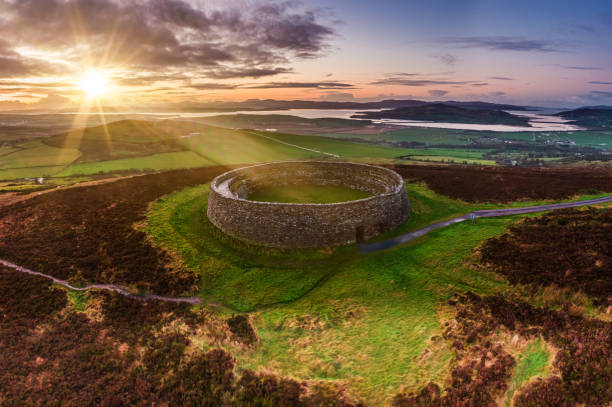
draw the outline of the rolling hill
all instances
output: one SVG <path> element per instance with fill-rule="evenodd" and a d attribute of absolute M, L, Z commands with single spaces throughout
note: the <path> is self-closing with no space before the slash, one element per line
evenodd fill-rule
<path fill-rule="evenodd" d="M 498 124 L 524 126 L 529 126 L 527 118 L 516 116 L 500 110 L 484 109 L 471 109 L 440 103 L 421 106 L 411 107 L 405 107 L 377 112 L 360 112 L 351 118 L 374 119 L 391 119 L 456 123 L 487 124 Z"/>

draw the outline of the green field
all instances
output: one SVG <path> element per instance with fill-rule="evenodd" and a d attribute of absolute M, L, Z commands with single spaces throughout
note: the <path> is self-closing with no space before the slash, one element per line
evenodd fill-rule
<path fill-rule="evenodd" d="M 76 130 L 60 135 L 43 139 L 44 143 L 55 148 L 68 149 L 78 149 L 81 154 L 78 160 L 79 163 L 114 160 L 126 158 L 147 156 L 161 153 L 185 150 L 176 140 L 170 129 L 155 122 L 150 121 L 124 120 L 101 126 L 92 127 L 82 130 Z"/>
<path fill-rule="evenodd" d="M 395 130 L 374 134 L 344 133 L 322 133 L 317 135 L 321 136 L 342 139 L 362 139 L 371 142 L 393 142 L 416 143 L 421 143 L 425 145 L 467 145 L 470 138 L 469 134 L 461 130 L 456 130 L 414 127 L 399 130 Z"/>
<path fill-rule="evenodd" d="M 416 161 L 421 161 L 444 162 L 450 162 L 460 164 L 466 164 L 489 165 L 494 165 L 497 163 L 492 160 L 479 159 L 465 158 L 461 158 L 450 156 L 428 155 L 410 155 L 409 158 Z"/>
<path fill-rule="evenodd" d="M 181 139 L 182 146 L 197 153 L 211 162 L 217 165 L 239 164 L 296 159 L 305 159 L 317 157 L 324 157 L 324 154 L 309 151 L 286 145 L 255 135 L 238 131 L 204 126 L 197 135 Z"/>
<path fill-rule="evenodd" d="M 11 179 L 23 177 L 33 177 L 48 176 L 74 161 L 80 156 L 79 150 L 70 148 L 57 148 L 46 145 L 39 141 L 33 141 L 16 146 L 13 152 L 0 156 L 0 176 L 3 179 Z"/>
<path fill-rule="evenodd" d="M 265 202 L 305 203 L 327 203 L 342 202 L 366 198 L 372 195 L 363 191 L 352 189 L 347 187 L 330 185 L 301 185 L 297 186 L 291 185 L 279 186 L 260 188 L 251 193 L 248 198 L 249 200 Z"/>
<path fill-rule="evenodd" d="M 338 140 L 324 137 L 312 136 L 303 136 L 299 135 L 270 132 L 255 132 L 283 142 L 321 151 L 330 154 L 335 154 L 342 157 L 353 158 L 359 157 L 382 158 L 393 158 L 408 154 L 411 150 L 402 148 L 398 148 Z"/>
<path fill-rule="evenodd" d="M 359 162 L 397 162 L 401 156 L 404 162 L 437 162 L 485 165 L 495 165 L 495 160 L 484 156 L 494 150 L 469 147 L 471 143 L 480 140 L 501 142 L 505 139 L 540 142 L 544 140 L 575 141 L 577 145 L 604 148 L 612 142 L 612 134 L 608 132 L 524 133 L 500 133 L 437 129 L 410 128 L 385 132 L 379 134 L 325 133 L 323 137 L 248 130 L 233 130 L 185 120 L 144 121 L 140 120 L 121 120 L 102 126 L 98 126 L 17 144 L 0 146 L 0 181 L 37 177 L 61 177 L 77 175 L 154 171 L 213 165 L 236 165 L 263 162 L 308 159 L 348 159 Z M 504 157 L 518 160 L 525 157 L 525 151 L 510 150 L 503 150 Z M 552 164 L 564 158 L 556 156 L 550 157 L 540 154 L 539 161 Z M 333 120 L 328 123 L 321 119 L 329 128 L 343 124 Z M 290 123 L 296 118 L 289 118 L 286 122 Z"/>
<path fill-rule="evenodd" d="M 213 165 L 211 162 L 191 151 L 183 151 L 181 152 L 161 153 L 143 157 L 138 157 L 115 160 L 74 164 L 55 175 L 58 177 L 66 177 L 80 175 L 87 175 L 103 173 L 107 173 L 141 171 L 152 171 L 199 167 Z"/>

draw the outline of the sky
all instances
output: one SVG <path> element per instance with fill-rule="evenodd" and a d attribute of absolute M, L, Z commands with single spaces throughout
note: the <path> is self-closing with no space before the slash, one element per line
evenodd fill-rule
<path fill-rule="evenodd" d="M 292 99 L 354 101 L 407 98 L 427 100 L 478 100 L 540 106 L 569 107 L 612 103 L 612 1 L 584 0 L 580 2 L 472 0 L 328 0 L 292 1 L 233 0 L 0 0 L 0 110 L 71 107 L 94 102 L 107 106 L 157 106 L 169 103 L 257 99 Z"/>

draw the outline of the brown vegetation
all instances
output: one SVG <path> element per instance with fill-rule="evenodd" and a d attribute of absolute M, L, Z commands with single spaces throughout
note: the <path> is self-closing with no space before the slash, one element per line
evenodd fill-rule
<path fill-rule="evenodd" d="M 88 313 L 77 312 L 68 305 L 66 291 L 52 287 L 48 280 L 0 267 L 0 350 L 0 402 L 3 406 L 24 405 L 58 405 L 59 399 L 64 406 L 98 405 L 105 406 L 135 405 L 236 406 L 332 406 L 348 407 L 360 405 L 335 386 L 323 383 L 308 383 L 247 370 L 238 375 L 234 358 L 226 351 L 218 348 L 203 352 L 193 345 L 189 337 L 219 322 L 209 313 L 193 310 L 183 304 L 137 301 L 113 293 L 92 292 Z M 213 344 L 219 345 L 227 339 L 221 335 Z"/>
<path fill-rule="evenodd" d="M 457 307 L 457 326 L 448 325 L 445 335 L 452 340 L 457 353 L 458 364 L 451 373 L 451 383 L 442 396 L 437 384 L 431 383 L 417 393 L 399 394 L 394 401 L 394 406 L 491 406 L 496 397 L 504 394 L 515 360 L 498 345 L 491 342 L 492 335 L 501 328 L 528 338 L 540 335 L 559 350 L 553 364 L 558 374 L 526 385 L 515 397 L 515 407 L 587 405 L 593 407 L 606 407 L 612 402 L 612 323 L 570 315 L 567 310 L 557 311 L 535 307 L 519 300 L 511 302 L 500 296 L 482 297 L 469 293 L 449 302 Z"/>
<path fill-rule="evenodd" d="M 149 203 L 159 197 L 184 187 L 207 182 L 227 168 L 212 167 L 202 169 L 175 171 L 125 179 L 101 185 L 67 189 L 43 195 L 0 209 L 0 257 L 28 268 L 68 280 L 122 284 L 161 294 L 178 295 L 196 291 L 197 277 L 192 272 L 171 267 L 172 260 L 168 254 L 150 244 L 144 232 L 134 230 L 133 224 L 141 220 Z"/>
<path fill-rule="evenodd" d="M 498 237 L 486 241 L 481 249 L 482 261 L 506 277 L 512 284 L 531 284 L 539 286 L 555 285 L 581 291 L 591 296 L 596 304 L 608 306 L 612 300 L 612 210 L 572 210 L 559 211 L 536 218 L 528 218 L 509 228 L 508 232 Z"/>
<path fill-rule="evenodd" d="M 388 167 L 396 171 L 409 181 L 423 181 L 432 189 L 438 193 L 469 202 L 508 202 L 522 200 L 563 199 L 579 194 L 587 194 L 601 192 L 612 192 L 612 169 L 608 168 L 537 169 L 517 168 L 468 166 L 436 166 L 397 165 Z"/>

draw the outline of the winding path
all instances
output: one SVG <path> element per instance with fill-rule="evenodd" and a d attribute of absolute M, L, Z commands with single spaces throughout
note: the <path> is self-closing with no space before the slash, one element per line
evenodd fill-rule
<path fill-rule="evenodd" d="M 197 297 L 166 297 L 153 294 L 143 295 L 136 295 L 130 292 L 126 289 L 112 284 L 92 284 L 82 287 L 75 287 L 69 284 L 68 282 L 43 273 L 38 272 L 22 267 L 10 262 L 0 259 L 0 264 L 26 274 L 34 275 L 46 278 L 51 280 L 56 284 L 63 286 L 72 290 L 81 291 L 85 291 L 91 289 L 96 289 L 112 291 L 133 299 L 144 301 L 155 300 L 166 302 L 182 303 L 197 304 L 201 303 L 201 298 Z"/>
<path fill-rule="evenodd" d="M 475 211 L 449 220 L 432 224 L 426 227 L 412 232 L 397 236 L 386 241 L 370 243 L 363 243 L 359 244 L 359 251 L 362 253 L 368 253 L 387 249 L 408 242 L 424 235 L 434 230 L 471 219 L 474 214 L 474 218 L 483 217 L 497 217 L 538 212 L 604 203 L 608 202 L 612 202 L 612 194 L 605 197 L 594 199 L 564 203 L 525 207 Z"/>
<path fill-rule="evenodd" d="M 280 140 L 273 137 L 268 136 L 258 133 L 250 131 L 243 131 L 246 133 L 268 139 L 275 142 L 293 147 L 304 150 L 318 153 L 336 158 L 340 158 L 340 155 L 335 154 L 326 152 L 297 145 Z"/>
<path fill-rule="evenodd" d="M 612 195 L 595 199 L 573 202 L 526 207 L 476 211 L 445 221 L 432 224 L 424 228 L 405 234 L 396 237 L 386 241 L 373 243 L 365 243 L 359 244 L 359 249 L 361 253 L 368 253 L 387 249 L 408 242 L 424 235 L 434 230 L 471 219 L 473 214 L 475 218 L 480 217 L 496 217 L 553 210 L 574 207 L 603 203 L 612 202 Z M 65 281 L 52 276 L 25 268 L 5 260 L 0 259 L 0 265 L 10 268 L 23 273 L 43 277 L 51 280 L 56 284 L 60 285 L 72 290 L 81 291 L 85 291 L 91 289 L 97 289 L 111 291 L 133 299 L 143 301 L 154 300 L 166 302 L 181 303 L 198 304 L 202 301 L 200 297 L 169 297 L 152 294 L 142 295 L 135 295 L 125 288 L 111 284 L 92 284 L 82 287 L 76 287 Z"/>

